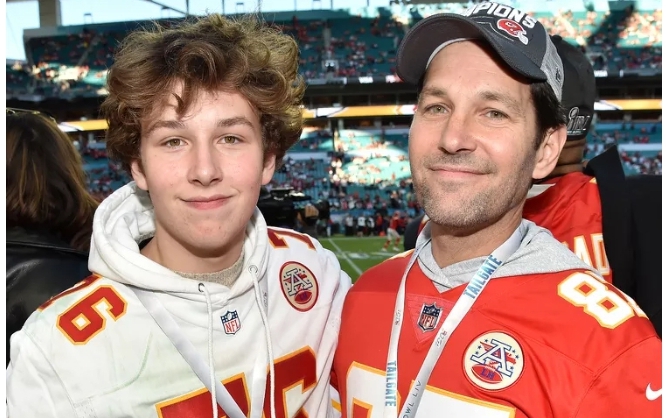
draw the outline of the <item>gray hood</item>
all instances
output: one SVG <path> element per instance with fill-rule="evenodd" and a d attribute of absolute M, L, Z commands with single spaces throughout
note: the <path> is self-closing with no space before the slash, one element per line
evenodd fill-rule
<path fill-rule="evenodd" d="M 538 226 L 530 221 L 523 219 L 521 225 L 525 230 L 525 234 L 517 251 L 503 264 L 498 268 L 493 277 L 497 278 L 523 275 L 552 273 L 574 269 L 582 269 L 595 271 L 561 243 L 556 240 L 548 230 Z M 443 269 L 439 268 L 432 254 L 431 239 L 431 224 L 427 223 L 418 238 L 416 248 L 424 244 L 425 246 L 419 254 L 418 262 L 421 268 L 428 277 L 442 287 L 440 291 L 469 282 L 486 257 L 478 257 L 448 266 Z"/>

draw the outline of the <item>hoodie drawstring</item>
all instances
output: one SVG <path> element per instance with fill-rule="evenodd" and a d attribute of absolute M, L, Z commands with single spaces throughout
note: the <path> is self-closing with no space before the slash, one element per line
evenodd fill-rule
<path fill-rule="evenodd" d="M 198 290 L 204 294 L 207 306 L 208 314 L 208 350 L 209 360 L 210 378 L 212 394 L 212 400 L 213 418 L 218 418 L 218 407 L 216 397 L 216 385 L 215 368 L 213 350 L 213 323 L 212 304 L 208 290 L 203 283 L 199 283 Z"/>
<path fill-rule="evenodd" d="M 259 312 L 263 322 L 268 351 L 269 361 L 269 368 L 270 380 L 269 384 L 270 392 L 270 396 L 271 418 L 276 418 L 275 401 L 275 379 L 274 356 L 272 348 L 272 342 L 267 315 L 263 298 L 259 285 L 258 278 L 258 268 L 254 265 L 250 265 L 248 269 L 252 277 L 255 295 L 259 308 Z"/>

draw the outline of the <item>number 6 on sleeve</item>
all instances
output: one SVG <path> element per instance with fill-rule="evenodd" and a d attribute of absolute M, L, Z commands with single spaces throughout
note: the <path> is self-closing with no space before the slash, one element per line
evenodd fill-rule
<path fill-rule="evenodd" d="M 85 344 L 106 327 L 106 317 L 100 310 L 100 306 L 105 305 L 106 311 L 111 318 L 115 321 L 124 315 L 126 311 L 127 303 L 111 286 L 100 286 L 77 302 L 58 317 L 57 324 L 58 329 L 74 344 Z"/>

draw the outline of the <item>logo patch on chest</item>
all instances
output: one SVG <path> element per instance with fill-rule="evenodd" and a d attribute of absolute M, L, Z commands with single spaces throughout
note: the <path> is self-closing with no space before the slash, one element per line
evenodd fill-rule
<path fill-rule="evenodd" d="M 315 305 L 318 298 L 318 283 L 313 273 L 304 265 L 297 262 L 292 261 L 284 264 L 280 270 L 280 281 L 283 294 L 292 307 L 303 312 L 310 310 Z"/>
<path fill-rule="evenodd" d="M 450 311 L 454 303 L 447 300 L 430 296 L 416 295 L 406 295 L 406 305 L 418 343 L 422 343 L 429 340 L 435 335 L 435 331 L 439 328 Z"/>
<path fill-rule="evenodd" d="M 463 358 L 463 368 L 467 377 L 474 385 L 487 390 L 498 390 L 507 388 L 516 382 L 521 375 L 524 367 L 524 359 L 522 350 L 518 342 L 511 336 L 502 332 L 490 332 L 477 337 L 468 347 Z"/>
<path fill-rule="evenodd" d="M 236 310 L 232 311 L 227 311 L 221 318 L 224 330 L 226 334 L 233 335 L 239 331 L 241 327 L 241 323 L 238 314 Z"/>
<path fill-rule="evenodd" d="M 420 315 L 417 324 L 420 329 L 425 332 L 434 330 L 437 325 L 439 321 L 442 308 L 437 306 L 435 303 L 429 305 L 425 304 L 422 307 Z"/>

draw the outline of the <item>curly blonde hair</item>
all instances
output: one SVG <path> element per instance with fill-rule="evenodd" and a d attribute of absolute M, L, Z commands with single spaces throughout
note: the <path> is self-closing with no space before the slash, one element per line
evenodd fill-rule
<path fill-rule="evenodd" d="M 109 94 L 100 108 L 108 124 L 106 139 L 109 156 L 122 164 L 123 168 L 129 172 L 132 161 L 140 160 L 141 121 L 165 101 L 176 83 L 183 82 L 182 94 L 176 97 L 178 103 L 177 114 L 183 116 L 201 92 L 231 89 L 240 92 L 259 112 L 265 156 L 274 154 L 279 165 L 287 150 L 300 138 L 303 125 L 301 103 L 306 86 L 298 71 L 298 46 L 295 40 L 278 29 L 262 22 L 257 16 L 251 15 L 236 19 L 230 19 L 218 14 L 211 14 L 195 20 L 187 20 L 174 27 L 167 28 L 158 24 L 151 30 L 139 30 L 128 35 L 121 44 L 107 78 Z"/>

